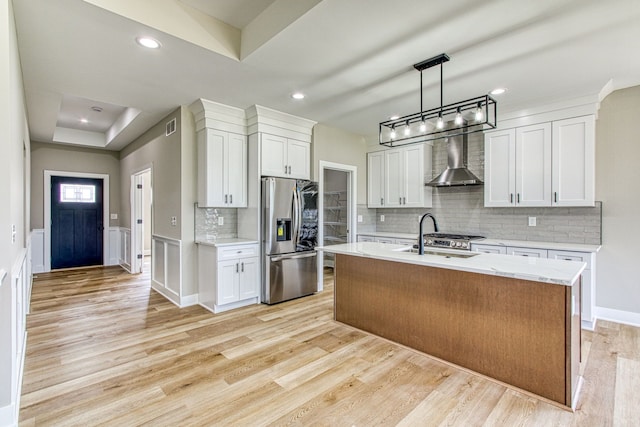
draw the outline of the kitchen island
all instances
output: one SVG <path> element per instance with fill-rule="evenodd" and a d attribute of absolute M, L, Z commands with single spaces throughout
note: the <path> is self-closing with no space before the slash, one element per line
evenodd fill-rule
<path fill-rule="evenodd" d="M 336 254 L 335 273 L 335 320 L 399 343 L 539 396 L 566 407 L 574 408 L 581 380 L 579 376 L 580 352 L 580 274 L 586 265 L 577 262 L 486 254 L 476 254 L 464 251 L 439 251 L 424 255 L 409 252 L 409 246 L 361 242 L 322 247 L 318 249 Z"/>

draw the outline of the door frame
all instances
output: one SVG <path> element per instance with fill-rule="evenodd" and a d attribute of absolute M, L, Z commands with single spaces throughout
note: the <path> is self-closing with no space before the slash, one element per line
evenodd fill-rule
<path fill-rule="evenodd" d="M 130 257 L 131 274 L 142 273 L 143 260 L 136 257 L 140 248 L 144 258 L 144 224 L 138 224 L 136 218 L 142 218 L 144 211 L 144 192 L 136 192 L 137 183 L 143 184 L 143 176 L 146 172 L 150 172 L 150 185 L 153 189 L 153 168 L 151 163 L 142 166 L 131 173 L 130 180 L 130 205 L 131 209 L 130 218 L 131 238 Z M 151 199 L 151 233 L 153 236 L 153 193 Z M 153 243 L 151 246 L 151 256 L 153 259 Z"/>
<path fill-rule="evenodd" d="M 357 218 L 357 166 L 337 163 L 319 160 L 319 174 L 318 179 L 319 183 L 318 208 L 318 244 L 322 246 L 324 239 L 324 178 L 325 170 L 334 170 L 347 173 L 348 179 L 348 243 L 356 242 Z M 324 263 L 324 254 L 322 251 L 320 256 L 318 256 L 318 292 L 323 290 L 324 275 L 323 271 Z"/>
<path fill-rule="evenodd" d="M 48 170 L 44 170 L 44 267 L 44 272 L 51 272 L 51 176 L 58 176 L 76 178 L 82 178 L 103 179 L 103 265 L 109 265 L 109 249 L 110 245 L 109 238 L 110 218 L 109 211 L 109 174 L 104 174 Z"/>

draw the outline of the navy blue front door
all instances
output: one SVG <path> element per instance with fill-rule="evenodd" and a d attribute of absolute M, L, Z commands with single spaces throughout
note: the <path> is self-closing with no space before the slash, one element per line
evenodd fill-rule
<path fill-rule="evenodd" d="M 78 178 L 51 176 L 51 268 L 55 269 L 99 265 L 103 264 L 103 179 Z"/>

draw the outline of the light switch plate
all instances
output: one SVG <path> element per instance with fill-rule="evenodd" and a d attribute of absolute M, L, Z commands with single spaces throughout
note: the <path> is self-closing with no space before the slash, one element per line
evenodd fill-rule
<path fill-rule="evenodd" d="M 116 213 L 111 213 L 110 215 L 110 219 L 113 220 L 117 220 L 118 218 L 118 214 Z"/>
<path fill-rule="evenodd" d="M 357 215 L 357 221 L 358 223 L 362 223 L 363 221 L 363 216 L 361 215 Z"/>
<path fill-rule="evenodd" d="M 220 226 L 224 225 L 224 217 L 218 217 L 218 225 Z"/>
<path fill-rule="evenodd" d="M 535 217 L 528 217 L 528 226 L 536 226 L 537 224 L 537 218 Z"/>
<path fill-rule="evenodd" d="M 380 215 L 380 222 L 384 222 L 385 220 L 385 215 Z"/>

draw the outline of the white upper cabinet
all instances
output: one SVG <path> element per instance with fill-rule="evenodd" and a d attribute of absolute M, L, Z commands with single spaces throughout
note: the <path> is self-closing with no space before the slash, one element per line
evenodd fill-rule
<path fill-rule="evenodd" d="M 262 176 L 273 176 L 287 178 L 310 179 L 310 144 L 308 143 L 274 135 L 262 134 L 261 139 L 262 143 L 261 172 Z"/>
<path fill-rule="evenodd" d="M 553 122 L 553 146 L 552 179 L 553 206 L 595 206 L 595 125 L 593 116 L 585 116 Z"/>
<path fill-rule="evenodd" d="M 368 179 L 367 183 L 368 199 L 368 207 L 373 208 L 387 207 L 396 208 L 431 207 L 432 203 L 431 194 L 431 188 L 425 186 L 425 182 L 431 179 L 431 160 L 432 146 L 425 144 L 415 144 L 409 146 L 368 153 Z"/>
<path fill-rule="evenodd" d="M 508 130 L 485 133 L 485 181 L 484 188 L 485 206 L 500 207 L 513 206 L 515 198 L 515 129 L 508 129 Z"/>
<path fill-rule="evenodd" d="M 516 163 L 515 168 L 516 194 L 515 201 L 517 206 L 550 206 L 551 202 L 551 126 L 549 122 L 541 124 L 523 127 L 516 129 Z"/>
<path fill-rule="evenodd" d="M 385 171 L 385 157 L 383 151 L 369 153 L 367 154 L 368 170 L 367 197 L 368 207 L 373 208 L 384 207 Z"/>
<path fill-rule="evenodd" d="M 227 207 L 231 208 L 246 207 L 248 203 L 248 147 L 247 142 L 245 112 L 239 109 L 203 99 L 199 99 L 189 106 L 194 116 L 197 146 L 197 194 L 199 207 Z"/>
<path fill-rule="evenodd" d="M 593 115 L 538 124 L 485 133 L 485 207 L 521 206 L 526 207 L 571 206 L 594 206 L 594 163 L 595 153 Z"/>
<path fill-rule="evenodd" d="M 198 150 L 198 207 L 247 207 L 247 142 L 245 136 L 206 128 L 198 132 L 197 140 Z"/>

